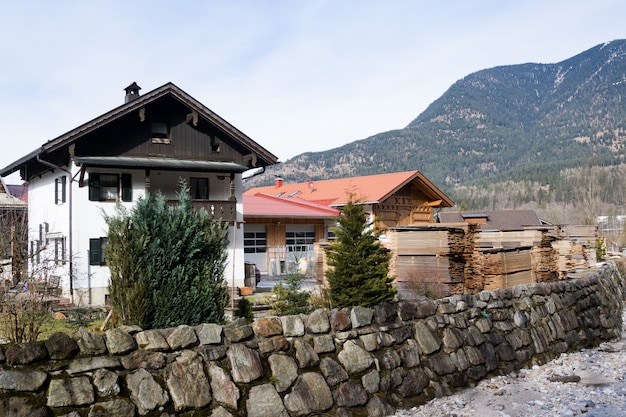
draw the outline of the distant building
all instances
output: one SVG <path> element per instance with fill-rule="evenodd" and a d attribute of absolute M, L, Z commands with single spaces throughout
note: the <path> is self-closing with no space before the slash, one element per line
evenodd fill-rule
<path fill-rule="evenodd" d="M 0 289 L 4 289 L 15 286 L 21 278 L 23 274 L 25 266 L 25 257 L 28 208 L 26 202 L 11 194 L 11 187 L 6 185 L 3 179 L 0 177 Z"/>
<path fill-rule="evenodd" d="M 244 249 L 246 260 L 256 263 L 265 274 L 274 275 L 297 271 L 316 276 L 321 283 L 323 279 L 323 271 L 326 266 L 322 248 L 334 237 L 333 229 L 341 209 L 350 200 L 363 205 L 368 218 L 378 230 L 383 231 L 398 226 L 424 225 L 434 222 L 434 212 L 441 208 L 454 206 L 454 202 L 420 172 L 413 171 L 295 183 L 287 183 L 278 177 L 273 186 L 252 188 L 244 193 L 244 208 L 245 230 Z"/>
<path fill-rule="evenodd" d="M 351 200 L 363 205 L 372 222 L 381 230 L 391 227 L 430 223 L 434 221 L 434 214 L 437 209 L 454 206 L 454 202 L 425 176 L 419 170 L 375 175 L 293 183 L 286 183 L 280 178 L 276 180 L 275 185 L 255 188 L 245 191 L 246 196 L 260 193 L 277 197 L 296 197 L 311 202 L 339 209 Z"/>

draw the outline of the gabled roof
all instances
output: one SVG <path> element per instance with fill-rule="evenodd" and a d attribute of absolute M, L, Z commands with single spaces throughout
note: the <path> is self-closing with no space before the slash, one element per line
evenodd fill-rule
<path fill-rule="evenodd" d="M 288 184 L 277 180 L 277 185 L 254 188 L 245 192 L 247 195 L 261 193 L 280 197 L 291 196 L 296 196 L 302 199 L 324 205 L 337 207 L 345 205 L 350 199 L 351 195 L 362 204 L 374 203 L 380 203 L 404 186 L 414 181 L 418 183 L 423 191 L 433 202 L 433 206 L 442 207 L 454 207 L 454 202 L 419 171 L 411 171 L 345 178 Z"/>
<path fill-rule="evenodd" d="M 24 182 L 25 183 L 15 185 L 11 184 L 6 184 L 7 192 L 14 197 L 17 198 L 26 203 L 28 202 L 28 183 Z M 2 180 L 1 176 L 0 180 Z"/>
<path fill-rule="evenodd" d="M 45 143 L 40 147 L 4 168 L 0 172 L 0 176 L 6 176 L 18 170 L 21 166 L 46 154 L 68 146 L 81 137 L 146 106 L 148 104 L 167 96 L 173 97 L 197 113 L 199 117 L 202 117 L 239 142 L 241 146 L 249 150 L 256 157 L 257 166 L 265 166 L 277 163 L 277 157 L 198 101 L 175 85 L 170 82 L 136 98 L 88 122 L 83 124 L 64 134 Z"/>
<path fill-rule="evenodd" d="M 10 190 L 13 186 L 9 186 L 5 184 L 4 180 L 0 177 L 0 208 L 14 208 L 12 209 L 26 208 L 27 202 L 13 195 Z"/>
<path fill-rule="evenodd" d="M 339 216 L 339 211 L 324 205 L 314 203 L 295 197 L 282 198 L 259 193 L 252 195 L 248 194 L 243 196 L 243 210 L 244 218 L 249 217 L 258 217 L 275 218 L 279 217 L 286 218 L 333 218 Z"/>
<path fill-rule="evenodd" d="M 497 210 L 495 211 L 467 212 L 439 212 L 437 215 L 439 223 L 459 223 L 466 222 L 466 219 L 474 219 L 485 218 L 486 222 L 480 225 L 481 230 L 492 230 L 505 231 L 522 230 L 535 227 L 545 226 L 548 224 L 540 219 L 534 210 Z"/>

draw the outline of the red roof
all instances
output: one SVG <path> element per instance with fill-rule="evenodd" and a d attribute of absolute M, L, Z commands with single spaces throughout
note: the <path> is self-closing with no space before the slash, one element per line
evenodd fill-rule
<path fill-rule="evenodd" d="M 339 211 L 324 205 L 314 203 L 298 198 L 291 197 L 287 198 L 281 198 L 264 194 L 258 193 L 253 195 L 245 194 L 243 197 L 243 207 L 244 217 L 272 217 L 295 218 L 331 218 L 339 216 Z"/>
<path fill-rule="evenodd" d="M 28 201 L 28 185 L 25 181 L 25 183 L 19 185 L 15 185 L 7 184 L 7 192 L 11 195 L 27 203 Z"/>
<path fill-rule="evenodd" d="M 455 203 L 439 189 L 419 171 L 411 171 L 347 178 L 304 182 L 290 184 L 277 181 L 277 185 L 254 188 L 245 192 L 244 195 L 250 195 L 261 193 L 278 197 L 296 196 L 302 199 L 322 205 L 333 206 L 341 206 L 346 204 L 352 195 L 354 200 L 363 203 L 378 203 L 383 201 L 400 188 L 412 181 L 420 182 L 425 193 L 431 197 L 433 201 L 442 200 L 440 207 L 453 207 Z"/>

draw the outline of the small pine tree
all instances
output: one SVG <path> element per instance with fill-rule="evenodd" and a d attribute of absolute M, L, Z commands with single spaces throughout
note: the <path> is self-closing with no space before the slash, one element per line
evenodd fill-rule
<path fill-rule="evenodd" d="M 331 245 L 327 253 L 329 269 L 326 273 L 331 300 L 334 306 L 339 308 L 357 306 L 369 307 L 385 301 L 392 301 L 397 290 L 392 285 L 393 279 L 388 272 L 391 255 L 379 242 L 378 237 L 371 228 L 372 224 L 367 222 L 364 207 L 351 199 L 343 208 L 343 214 L 339 219 L 339 225 L 334 231 L 337 238 Z"/>
<path fill-rule="evenodd" d="M 248 298 L 243 297 L 238 300 L 236 309 L 234 313 L 235 317 L 240 318 L 244 318 L 249 324 L 254 320 L 254 316 L 252 304 Z"/>

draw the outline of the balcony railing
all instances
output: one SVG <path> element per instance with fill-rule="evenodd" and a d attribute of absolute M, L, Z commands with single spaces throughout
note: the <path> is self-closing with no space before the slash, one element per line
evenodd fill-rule
<path fill-rule="evenodd" d="M 236 221 L 236 201 L 228 200 L 192 200 L 191 204 L 194 209 L 198 209 L 203 208 L 217 220 L 221 220 L 223 222 L 232 222 Z M 168 200 L 167 205 L 176 205 L 179 200 Z"/>

